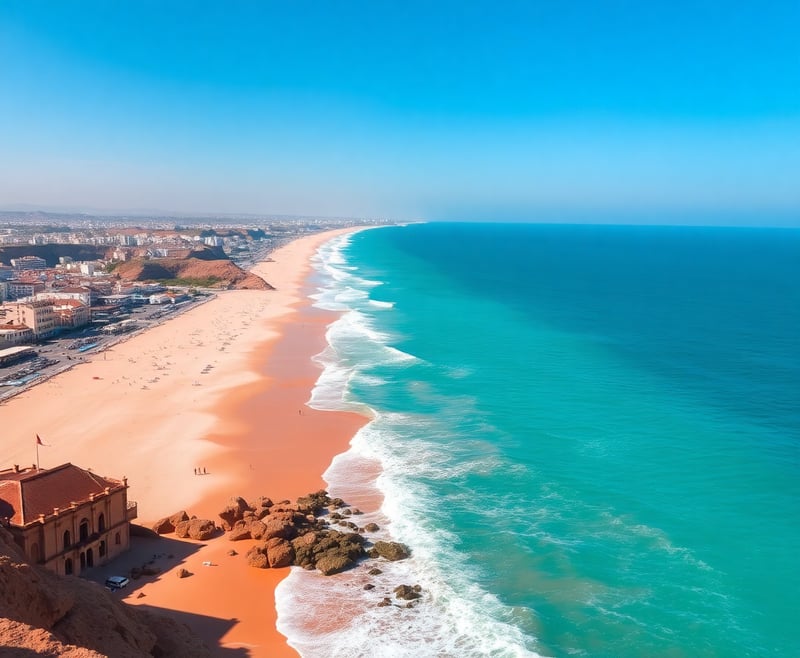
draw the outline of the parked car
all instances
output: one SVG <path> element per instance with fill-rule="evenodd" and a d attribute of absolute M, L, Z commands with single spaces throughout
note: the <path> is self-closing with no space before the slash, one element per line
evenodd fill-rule
<path fill-rule="evenodd" d="M 111 576 L 106 579 L 105 585 L 109 590 L 114 591 L 126 587 L 129 583 L 129 579 L 125 577 L 119 576 Z"/>

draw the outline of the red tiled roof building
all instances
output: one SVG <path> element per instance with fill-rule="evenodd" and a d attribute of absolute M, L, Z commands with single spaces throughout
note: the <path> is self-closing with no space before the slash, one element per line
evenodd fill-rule
<path fill-rule="evenodd" d="M 119 481 L 99 476 L 89 471 L 68 463 L 51 469 L 18 468 L 0 471 L 0 520 L 10 531 L 30 562 L 42 565 L 60 574 L 79 574 L 83 569 L 104 564 L 129 548 L 129 521 L 136 517 L 136 505 L 127 501 L 127 479 Z"/>

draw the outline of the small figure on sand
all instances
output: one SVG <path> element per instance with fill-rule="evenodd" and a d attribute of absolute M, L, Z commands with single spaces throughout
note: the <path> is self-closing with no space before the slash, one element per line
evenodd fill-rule
<path fill-rule="evenodd" d="M 197 475 L 197 472 L 198 470 L 196 466 L 194 469 L 194 474 Z"/>

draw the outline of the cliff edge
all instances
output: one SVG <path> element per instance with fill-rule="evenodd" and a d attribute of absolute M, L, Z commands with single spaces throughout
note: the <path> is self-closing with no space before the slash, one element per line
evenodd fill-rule
<path fill-rule="evenodd" d="M 97 658 L 105 656 L 116 658 L 189 658 L 211 656 L 209 648 L 185 626 L 171 619 L 129 606 L 113 597 L 112 593 L 94 583 L 74 577 L 59 576 L 43 568 L 26 563 L 11 535 L 5 528 L 0 527 L 0 652 L 3 657 L 64 656 L 71 658 Z"/>

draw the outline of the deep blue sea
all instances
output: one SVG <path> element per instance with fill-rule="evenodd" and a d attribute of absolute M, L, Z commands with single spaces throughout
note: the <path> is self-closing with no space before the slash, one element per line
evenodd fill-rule
<path fill-rule="evenodd" d="M 381 525 L 381 535 L 407 543 L 413 558 L 387 566 L 383 575 L 368 580 L 362 572 L 328 579 L 297 570 L 278 588 L 279 627 L 304 656 L 401 656 L 784 657 L 800 655 L 800 229 L 778 229 L 429 223 L 367 230 L 328 242 L 316 256 L 317 306 L 343 313 L 328 331 L 329 348 L 317 358 L 325 368 L 309 403 L 317 408 L 361 410 L 373 417 L 325 474 L 331 491 L 352 501 L 375 486 L 384 497 L 382 509 L 367 517 Z M 375 605 L 398 582 L 423 585 L 425 597 L 413 610 Z M 351 623 L 313 633 L 299 631 L 330 606 L 352 608 Z"/>

